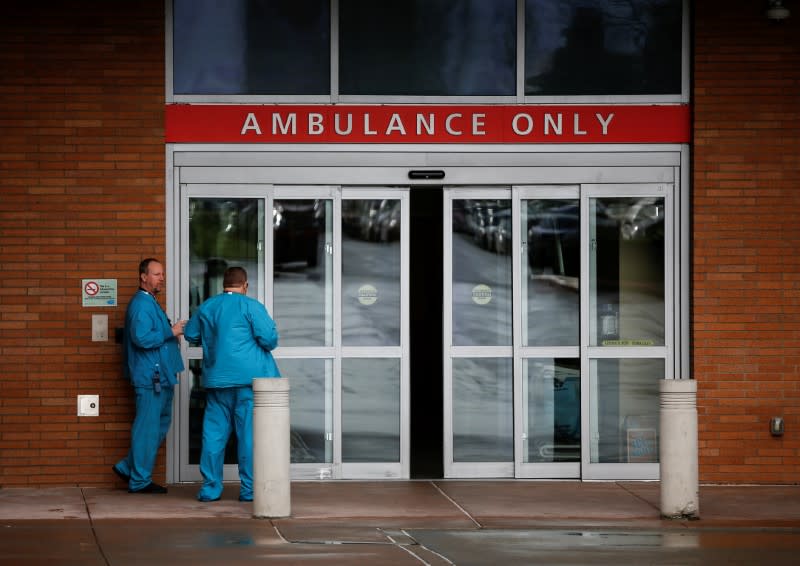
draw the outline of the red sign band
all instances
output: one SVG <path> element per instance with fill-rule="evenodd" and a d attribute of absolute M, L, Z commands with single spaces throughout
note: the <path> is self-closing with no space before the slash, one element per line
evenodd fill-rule
<path fill-rule="evenodd" d="M 690 113 L 687 105 L 534 106 L 530 105 L 504 106 L 438 106 L 242 105 L 209 105 L 181 104 L 166 106 L 166 143 L 177 143 L 688 143 L 690 136 Z"/>

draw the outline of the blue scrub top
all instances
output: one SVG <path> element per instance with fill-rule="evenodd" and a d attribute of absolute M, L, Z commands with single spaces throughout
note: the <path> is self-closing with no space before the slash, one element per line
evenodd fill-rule
<path fill-rule="evenodd" d="M 258 301 L 239 293 L 225 292 L 205 301 L 186 324 L 183 334 L 189 342 L 203 345 L 203 385 L 207 388 L 221 388 L 251 385 L 253 378 L 266 377 L 280 377 L 280 372 L 270 352 L 278 346 L 278 331 L 265 306 Z"/>
<path fill-rule="evenodd" d="M 175 385 L 177 381 L 176 374 L 184 369 L 184 365 L 179 346 L 178 339 L 174 336 L 168 318 L 154 297 L 146 291 L 140 289 L 130 300 L 126 312 L 124 338 L 124 354 L 123 367 L 125 374 L 135 387 L 152 387 L 156 364 L 159 365 L 160 379 L 161 385 Z"/>

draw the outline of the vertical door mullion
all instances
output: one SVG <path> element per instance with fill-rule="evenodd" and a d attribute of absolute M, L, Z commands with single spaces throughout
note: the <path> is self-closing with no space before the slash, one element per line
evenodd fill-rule
<path fill-rule="evenodd" d="M 401 349 L 400 376 L 400 449 L 401 478 L 410 478 L 410 272 L 410 189 L 405 189 L 401 194 L 401 230 L 400 234 L 401 250 L 401 290 L 400 294 L 401 326 L 400 345 Z"/>
<path fill-rule="evenodd" d="M 445 478 L 453 477 L 453 410 L 452 349 L 453 345 L 452 332 L 452 221 L 452 193 L 446 188 L 443 192 L 444 203 L 443 208 L 444 266 L 443 283 L 443 334 L 445 343 L 443 349 L 443 375 L 444 390 L 443 394 L 444 424 L 443 428 L 444 464 L 444 474 Z"/>
<path fill-rule="evenodd" d="M 595 398 L 597 392 L 589 390 L 591 383 L 588 350 L 590 327 L 596 324 L 596 316 L 591 316 L 589 303 L 590 287 L 591 280 L 590 275 L 595 269 L 595 261 L 594 244 L 596 240 L 594 233 L 590 233 L 589 210 L 589 197 L 581 190 L 580 201 L 580 249 L 582 250 L 580 268 L 580 332 L 581 404 L 581 460 L 582 476 L 588 468 L 591 458 L 591 449 L 594 441 L 591 437 L 591 432 L 597 429 L 596 422 L 591 422 L 594 417 L 591 411 L 591 399 Z"/>
<path fill-rule="evenodd" d="M 183 387 L 177 387 L 177 420 L 178 426 L 171 427 L 176 441 L 177 448 L 173 453 L 177 458 L 177 474 L 176 481 L 186 481 L 189 477 L 189 403 L 190 389 L 186 384 L 188 380 L 189 345 L 185 340 L 180 340 L 182 358 L 187 361 L 186 369 L 182 374 Z M 179 311 L 180 319 L 189 320 L 189 303 L 190 275 L 188 267 L 189 249 L 189 219 L 188 215 L 189 205 L 189 193 L 187 185 L 176 184 L 179 188 L 179 251 L 176 263 L 179 267 L 180 285 L 182 292 L 178 293 Z"/>
<path fill-rule="evenodd" d="M 335 479 L 341 479 L 342 469 L 342 420 L 341 416 L 342 398 L 341 392 L 342 380 L 342 247 L 342 190 L 340 186 L 336 191 L 333 206 L 333 268 L 333 288 L 334 330 L 333 343 L 334 347 L 333 370 L 333 390 L 332 401 L 333 429 L 331 433 L 333 437 L 333 447 L 332 474 Z"/>
<path fill-rule="evenodd" d="M 275 248 L 274 237 L 275 233 L 272 227 L 272 212 L 275 206 L 275 191 L 271 186 L 266 195 L 266 202 L 264 205 L 264 222 L 262 229 L 264 232 L 264 236 L 259 243 L 261 250 L 262 261 L 259 265 L 259 280 L 264 282 L 264 285 L 260 286 L 260 291 L 258 299 L 266 306 L 271 315 L 274 311 L 273 309 L 274 303 L 273 298 L 274 284 L 272 280 L 273 275 L 274 263 L 272 260 Z"/>
<path fill-rule="evenodd" d="M 521 352 L 522 343 L 522 323 L 523 313 L 527 313 L 527 305 L 523 310 L 522 280 L 521 282 L 523 249 L 522 240 L 522 227 L 520 191 L 515 187 L 512 191 L 512 208 L 511 221 L 512 243 L 512 334 L 513 360 L 512 364 L 513 380 L 512 399 L 514 419 L 513 425 L 514 447 L 514 477 L 519 477 L 523 461 L 523 455 L 527 441 L 527 413 L 523 408 L 527 398 L 524 389 Z"/>

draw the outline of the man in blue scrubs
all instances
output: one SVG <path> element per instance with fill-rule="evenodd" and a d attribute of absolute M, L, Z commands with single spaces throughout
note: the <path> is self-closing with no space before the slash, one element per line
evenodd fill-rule
<path fill-rule="evenodd" d="M 222 293 L 205 301 L 186 324 L 184 337 L 192 343 L 201 343 L 203 350 L 203 370 L 202 379 L 206 394 L 200 469 L 204 482 L 197 496 L 198 501 L 215 501 L 221 498 L 225 450 L 231 431 L 235 431 L 238 447 L 238 465 L 240 482 L 239 501 L 253 501 L 253 435 L 252 426 L 253 400 L 252 379 L 263 377 L 281 377 L 271 353 L 278 346 L 278 333 L 275 324 L 263 304 L 247 296 L 248 283 L 245 268 L 231 267 L 224 272 Z"/>
<path fill-rule="evenodd" d="M 177 383 L 176 374 L 184 369 L 178 341 L 186 321 L 179 321 L 172 326 L 156 298 L 165 284 L 163 265 L 154 258 L 147 258 L 139 264 L 140 287 L 129 303 L 126 312 L 123 349 L 123 367 L 134 388 L 136 400 L 136 414 L 131 433 L 131 446 L 127 456 L 112 466 L 112 471 L 129 484 L 129 493 L 167 493 L 166 488 L 152 481 L 152 472 L 160 445 L 164 440 L 171 424 L 174 387 Z"/>

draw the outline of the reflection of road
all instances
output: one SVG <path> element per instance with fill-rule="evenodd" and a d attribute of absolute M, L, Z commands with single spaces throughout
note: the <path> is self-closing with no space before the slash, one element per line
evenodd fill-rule
<path fill-rule="evenodd" d="M 400 340 L 400 244 L 363 241 L 344 235 L 342 252 L 342 341 L 344 346 L 399 346 Z M 399 360 L 361 359 L 342 360 L 342 408 L 343 462 L 399 461 Z M 332 332 L 324 330 L 332 325 L 332 274 L 326 271 L 326 262 L 320 261 L 316 267 L 293 265 L 276 273 L 274 284 L 275 319 L 279 329 L 281 347 L 316 346 L 332 346 Z M 276 353 L 283 376 L 289 377 L 291 387 L 292 461 L 298 463 L 331 462 L 332 444 L 325 435 L 333 429 L 332 402 L 332 363 L 317 359 L 280 359 L 280 349 Z M 374 294 L 362 292 L 366 285 L 375 290 Z"/>
<path fill-rule="evenodd" d="M 453 359 L 452 369 L 453 397 L 453 455 L 456 462 L 496 462 L 513 460 L 512 372 L 510 359 L 468 359 Z M 477 245 L 468 234 L 454 233 L 452 243 L 453 257 L 452 306 L 452 343 L 457 346 L 495 346 L 512 344 L 512 301 L 511 256 L 493 253 Z M 483 285 L 482 293 L 473 294 L 477 285 Z"/>
<path fill-rule="evenodd" d="M 401 259 L 399 242 L 378 243 L 352 239 L 345 236 L 343 240 L 342 261 L 342 341 L 344 346 L 398 346 L 400 342 L 400 283 Z"/>
<path fill-rule="evenodd" d="M 459 346 L 484 346 L 511 345 L 511 303 L 511 260 L 510 256 L 496 254 L 481 248 L 467 235 L 456 233 L 453 237 L 453 277 L 452 290 L 453 344 Z M 491 295 L 488 301 L 484 297 L 473 298 L 473 290 L 478 285 L 487 285 Z"/>

